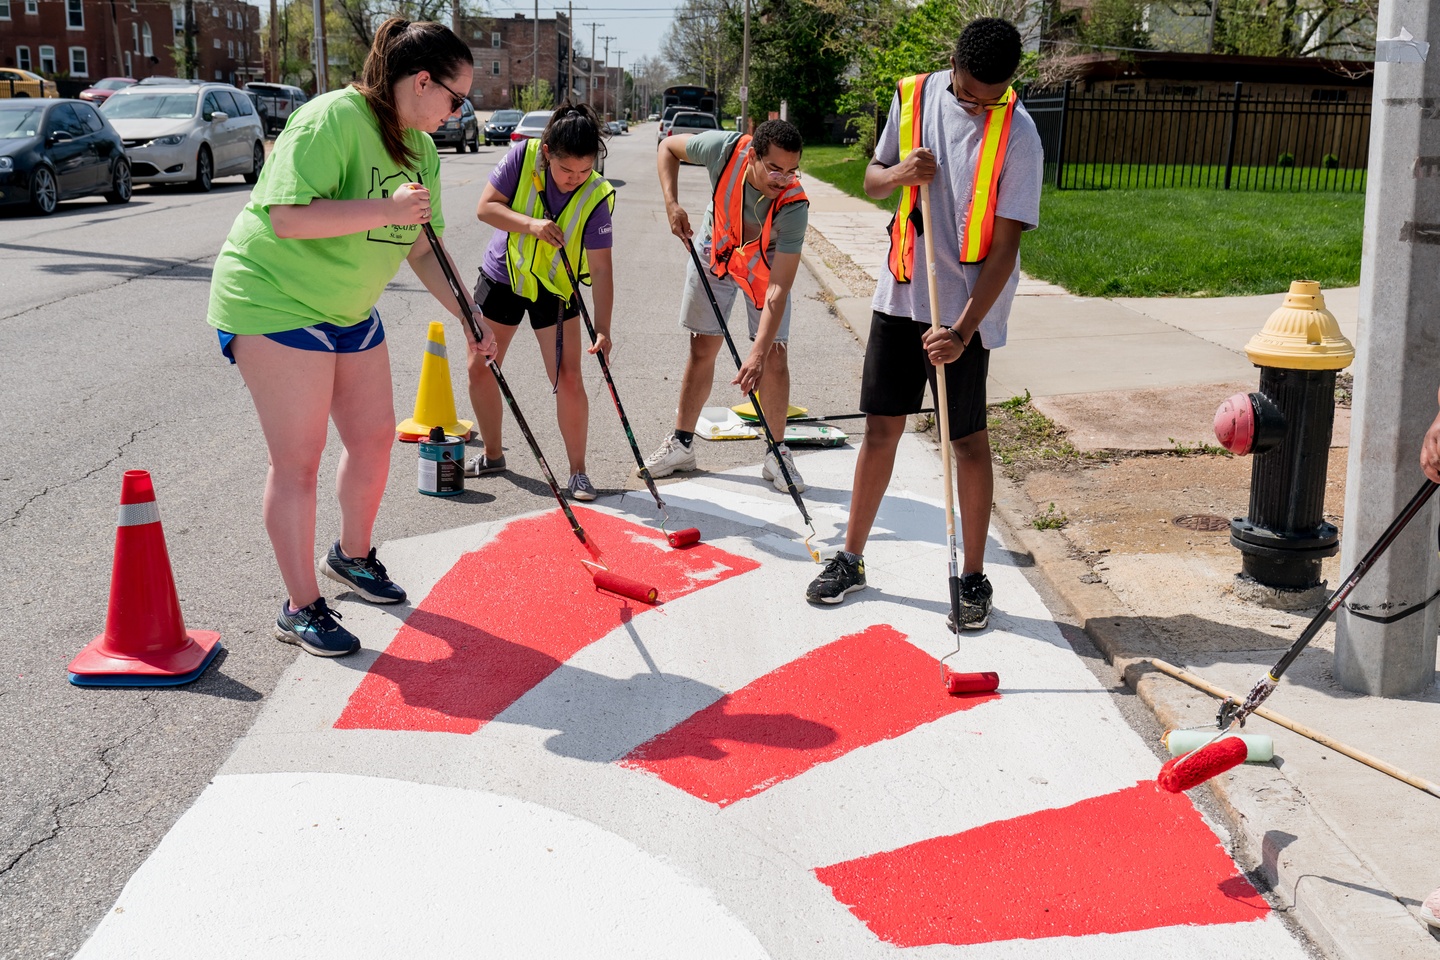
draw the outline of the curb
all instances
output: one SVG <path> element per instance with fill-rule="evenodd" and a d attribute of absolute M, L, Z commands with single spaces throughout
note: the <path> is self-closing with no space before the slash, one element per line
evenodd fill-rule
<path fill-rule="evenodd" d="M 1437 957 L 1436 941 L 1422 924 L 1378 882 L 1373 873 L 1342 840 L 1296 784 L 1273 765 L 1242 766 L 1207 783 L 1224 814 L 1236 842 L 1240 858 L 1256 869 L 1312 940 L 1329 956 L 1349 960 L 1406 960 Z M 1158 640 L 1135 614 L 1103 583 L 1080 579 L 1095 576 L 1088 565 L 1076 559 L 1059 531 L 1038 531 L 1029 524 L 1035 507 L 1013 481 L 999 474 L 995 479 L 994 516 L 1012 539 L 1033 558 L 1035 566 L 1099 650 L 1166 728 L 1213 724 L 1214 700 L 1153 669 L 1146 657 L 1132 651 L 1159 648 Z"/>
<path fill-rule="evenodd" d="M 810 271 L 823 291 L 832 299 L 831 310 L 843 325 L 850 330 L 863 347 L 868 341 L 872 310 L 870 298 L 854 296 L 848 285 L 838 277 L 810 247 L 803 247 L 801 253 L 802 262 Z"/>

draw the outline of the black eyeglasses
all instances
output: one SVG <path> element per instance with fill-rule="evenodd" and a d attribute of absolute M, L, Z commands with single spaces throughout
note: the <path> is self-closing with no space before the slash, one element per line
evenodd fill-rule
<path fill-rule="evenodd" d="M 458 94 L 441 81 L 433 73 L 430 78 L 451 96 L 451 114 L 460 110 L 463 104 L 468 98 Z"/>

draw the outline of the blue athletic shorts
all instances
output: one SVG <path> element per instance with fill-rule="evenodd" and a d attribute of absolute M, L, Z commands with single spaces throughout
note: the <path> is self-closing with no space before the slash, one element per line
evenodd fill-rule
<path fill-rule="evenodd" d="M 339 354 L 364 352 L 384 342 L 385 334 L 378 311 L 372 308 L 369 317 L 360 323 L 348 326 L 323 323 L 297 329 L 263 335 L 268 339 L 296 349 L 314 351 L 325 351 Z M 231 364 L 235 363 L 231 347 L 236 334 L 217 329 L 221 352 Z"/>

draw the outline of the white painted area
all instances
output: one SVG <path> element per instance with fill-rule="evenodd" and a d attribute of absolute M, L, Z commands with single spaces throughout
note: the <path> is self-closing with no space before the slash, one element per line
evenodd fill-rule
<path fill-rule="evenodd" d="M 274 774 L 218 777 L 123 890 L 118 902 L 79 955 L 80 960 L 256 957 L 351 960 L 478 957 L 517 958 L 766 958 L 765 950 L 706 891 L 623 839 L 582 820 L 512 798 L 400 781 L 320 774 Z"/>
<path fill-rule="evenodd" d="M 866 555 L 870 587 L 836 607 L 814 608 L 803 601 L 804 586 L 820 571 L 800 546 L 802 524 L 791 499 L 760 480 L 755 465 L 664 486 L 675 526 L 699 525 L 706 543 L 760 561 L 763 567 L 647 611 L 586 648 L 474 735 L 332 729 L 372 658 L 397 632 L 405 611 L 344 602 L 347 624 L 362 623 L 368 651 L 341 662 L 299 657 L 218 778 L 136 875 L 81 957 L 290 956 L 246 938 L 308 922 L 305 957 L 386 957 L 771 957 L 802 960 L 896 957 L 813 877 L 814 868 L 1125 788 L 1156 775 L 1160 764 L 1070 648 L 1010 554 L 992 536 L 986 554 L 997 605 L 990 630 L 964 636 L 958 669 L 998 671 L 1004 697 L 836 759 L 723 810 L 613 760 L 725 694 L 837 638 L 885 622 L 936 658 L 955 648 L 944 621 L 948 603 L 939 461 L 919 439 L 906 436 Z M 1305 955 L 1274 916 L 1260 922 L 904 951 L 925 960 L 1154 957 L 1301 960 Z M 492 523 L 386 544 L 387 566 L 421 599 L 464 552 L 479 548 L 501 528 Z M 811 491 L 805 496 L 827 555 L 840 544 L 856 450 L 796 452 Z M 643 492 L 602 500 L 598 507 L 655 527 L 653 502 Z M 311 910 L 312 891 L 335 889 L 357 902 Z M 633 938 L 641 917 L 665 933 L 657 947 Z M 314 828 L 320 808 L 343 817 L 344 833 Z M 586 937 L 553 947 L 584 921 Z M 536 931 L 534 940 L 503 940 L 521 927 Z M 173 954 L 152 951 L 150 940 L 176 943 Z"/>

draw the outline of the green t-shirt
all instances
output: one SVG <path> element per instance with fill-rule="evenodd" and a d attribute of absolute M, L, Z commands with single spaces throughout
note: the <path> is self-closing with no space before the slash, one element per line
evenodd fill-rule
<path fill-rule="evenodd" d="M 321 239 L 280 239 L 275 236 L 268 212 L 271 205 L 304 205 L 315 199 L 370 199 L 386 197 L 403 183 L 421 182 L 430 189 L 435 231 L 443 231 L 438 154 L 430 136 L 412 129 L 406 134 L 419 159 L 419 170 L 401 170 L 385 150 L 374 113 L 358 90 L 348 88 L 312 99 L 291 116 L 264 167 L 248 203 L 236 219 L 214 266 L 207 322 L 224 331 L 240 334 L 274 333 L 324 323 L 351 325 L 364 321 L 422 232 L 419 226 L 386 226 L 366 232 Z"/>
<path fill-rule="evenodd" d="M 738 132 L 717 131 L 693 135 L 686 143 L 686 156 L 691 162 L 705 166 L 709 174 L 712 196 L 699 236 L 703 245 L 708 243 L 712 232 L 714 187 L 724 170 L 731 148 L 742 135 Z M 777 212 L 772 223 L 772 243 L 769 252 L 799 253 L 802 249 L 808 221 L 808 203 L 789 203 Z M 773 202 L 745 181 L 743 204 L 743 241 L 749 242 L 758 236 Z"/>

